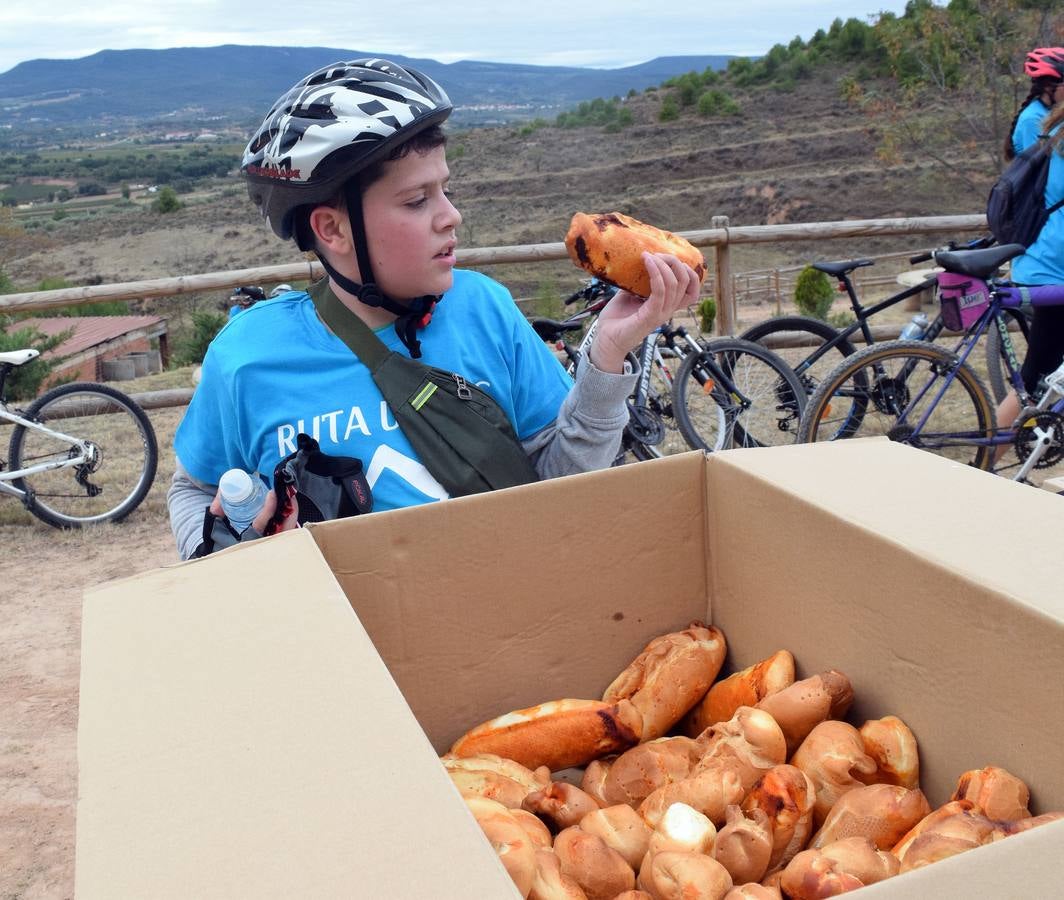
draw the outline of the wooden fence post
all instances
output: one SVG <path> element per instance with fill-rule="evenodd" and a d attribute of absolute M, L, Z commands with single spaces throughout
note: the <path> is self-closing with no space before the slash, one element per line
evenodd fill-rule
<path fill-rule="evenodd" d="M 736 326 L 735 291 L 731 272 L 730 249 L 727 239 L 728 216 L 712 216 L 710 225 L 711 229 L 725 229 L 726 239 L 715 246 L 716 294 L 718 333 L 722 335 L 734 335 Z"/>

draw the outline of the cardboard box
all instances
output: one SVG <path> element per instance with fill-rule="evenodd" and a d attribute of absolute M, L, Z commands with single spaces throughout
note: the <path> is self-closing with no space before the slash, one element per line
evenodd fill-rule
<path fill-rule="evenodd" d="M 1035 813 L 1064 809 L 1064 582 L 1059 563 L 1064 514 L 1062 499 L 878 439 L 762 450 L 688 455 L 433 505 L 330 523 L 98 588 L 85 596 L 83 631 L 76 886 L 78 897 L 228 897 L 493 898 L 517 894 L 436 760 L 465 729 L 503 712 L 562 697 L 595 698 L 650 638 L 702 618 L 722 628 L 729 642 L 729 667 L 742 667 L 784 646 L 795 653 L 800 677 L 834 667 L 850 675 L 856 694 L 851 721 L 897 713 L 920 740 L 924 788 L 933 806 L 946 801 L 962 771 L 996 763 L 1028 781 Z M 1062 821 L 867 888 L 863 898 L 1049 896 L 1058 890 Z"/>

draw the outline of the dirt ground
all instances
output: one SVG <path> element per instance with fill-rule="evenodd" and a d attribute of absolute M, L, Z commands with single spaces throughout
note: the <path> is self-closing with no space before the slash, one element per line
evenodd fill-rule
<path fill-rule="evenodd" d="M 75 815 L 77 796 L 77 737 L 82 595 L 87 587 L 178 562 L 165 511 L 165 491 L 173 471 L 172 436 L 182 409 L 152 410 L 150 414 L 161 447 L 158 474 L 149 496 L 125 523 L 66 533 L 37 522 L 12 498 L 0 497 L 0 697 L 0 900 L 61 900 L 74 895 Z M 154 389 L 144 382 L 140 390 Z"/>

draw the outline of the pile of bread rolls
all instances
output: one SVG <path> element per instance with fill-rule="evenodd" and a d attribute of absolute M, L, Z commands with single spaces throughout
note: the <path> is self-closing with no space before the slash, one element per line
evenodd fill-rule
<path fill-rule="evenodd" d="M 560 699 L 504 715 L 469 730 L 441 760 L 523 897 L 540 900 L 734 900 L 741 898 L 823 898 L 842 894 L 1064 816 L 1063 812 L 1031 816 L 1028 788 L 1019 778 L 995 766 L 962 774 L 950 802 L 933 811 L 919 786 L 919 756 L 916 738 L 902 720 L 892 715 L 855 726 L 843 721 L 854 697 L 849 678 L 831 670 L 796 681 L 793 655 L 785 650 L 717 682 L 727 646 L 721 630 L 696 622 L 684 630 L 656 637 L 606 689 L 601 700 Z"/>

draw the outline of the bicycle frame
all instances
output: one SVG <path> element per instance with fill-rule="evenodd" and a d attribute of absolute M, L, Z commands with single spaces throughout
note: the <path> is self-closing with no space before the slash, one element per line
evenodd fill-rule
<path fill-rule="evenodd" d="M 7 483 L 25 476 L 89 463 L 93 457 L 92 448 L 81 439 L 54 430 L 25 418 L 12 411 L 5 405 L 0 405 L 0 418 L 8 421 L 15 425 L 20 425 L 78 448 L 78 454 L 61 460 L 43 463 L 21 469 L 0 471 L 0 493 L 25 498 L 27 493 Z"/>
<path fill-rule="evenodd" d="M 1016 391 L 1023 411 L 1020 418 L 1026 421 L 1036 412 L 1064 413 L 1064 365 L 1046 377 L 1047 389 L 1036 403 L 1024 385 L 1017 356 L 1008 329 L 1008 321 L 1002 310 L 1020 308 L 1031 303 L 1031 295 L 1064 298 L 1064 287 L 1046 286 L 1046 290 L 992 284 L 973 277 L 971 281 L 986 287 L 990 298 L 989 304 L 979 317 L 963 334 L 952 350 L 958 361 L 942 377 L 940 386 L 918 421 L 914 423 L 905 422 L 909 412 L 918 406 L 939 379 L 938 375 L 928 381 L 898 414 L 898 423 L 912 426 L 914 433 L 927 440 L 922 430 L 943 396 L 953 382 L 960 366 L 965 364 L 982 337 L 992 325 L 998 329 L 1005 355 L 1004 359 L 1009 382 Z M 995 448 L 1013 444 L 1020 432 L 1017 428 L 997 429 L 988 438 L 981 434 L 960 432 L 942 436 L 935 446 L 970 446 Z M 1051 425 L 1048 431 L 1035 430 L 1037 444 L 1022 462 L 1013 480 L 1023 481 L 1045 453 L 1055 436 Z M 916 364 L 911 362 L 901 369 L 898 380 L 906 384 Z"/>

